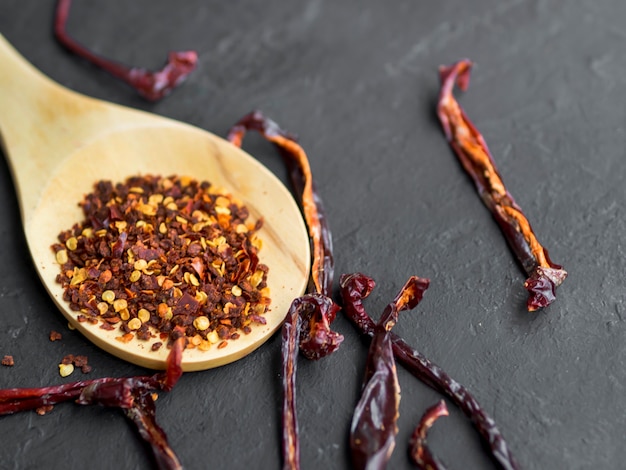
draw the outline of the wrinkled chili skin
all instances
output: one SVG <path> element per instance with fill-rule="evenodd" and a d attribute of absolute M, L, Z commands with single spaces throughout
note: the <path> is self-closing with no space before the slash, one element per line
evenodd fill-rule
<path fill-rule="evenodd" d="M 555 300 L 555 289 L 567 278 L 567 272 L 559 265 L 551 261 L 547 251 L 538 241 L 526 217 L 504 185 L 484 138 L 469 119 L 452 94 L 455 84 L 462 90 L 466 90 L 469 84 L 471 61 L 461 60 L 450 66 L 442 66 L 439 71 L 441 86 L 437 109 L 437 113 L 447 140 L 466 171 L 472 179 L 483 202 L 491 212 L 499 225 L 509 245 L 528 276 L 524 286 L 529 293 L 526 309 L 533 311 L 547 306 Z"/>
<path fill-rule="evenodd" d="M 430 281 L 413 276 L 408 280 L 392 302 L 388 304 L 375 327 L 372 341 L 368 353 L 362 394 L 356 407 L 352 422 L 350 436 L 350 444 L 353 464 L 355 468 L 372 470 L 385 468 L 395 446 L 395 437 L 398 431 L 396 423 L 399 415 L 400 392 L 395 361 L 392 349 L 391 329 L 397 323 L 399 312 L 415 308 L 423 296 L 424 292 L 428 287 Z"/>
<path fill-rule="evenodd" d="M 103 378 L 69 383 L 58 386 L 34 388 L 6 389 L 0 390 L 0 416 L 21 411 L 45 409 L 47 413 L 52 405 L 72 400 L 81 405 L 97 404 L 110 407 L 120 408 L 135 425 L 140 435 L 151 447 L 159 470 L 180 470 L 182 467 L 176 455 L 169 445 L 164 431 L 158 426 L 155 416 L 156 407 L 151 393 L 155 390 L 171 391 L 182 375 L 182 353 L 185 348 L 186 340 L 182 337 L 174 343 L 166 361 L 167 369 L 150 376 L 141 376 L 126 378 Z"/>
<path fill-rule="evenodd" d="M 258 111 L 253 111 L 239 120 L 229 131 L 227 138 L 234 146 L 241 147 L 243 138 L 248 130 L 255 130 L 277 147 L 288 169 L 294 190 L 307 226 L 311 248 L 312 267 L 306 295 L 293 300 L 281 330 L 282 339 L 281 348 L 283 392 L 282 417 L 282 435 L 281 448 L 284 470 L 296 470 L 300 469 L 299 438 L 296 403 L 296 377 L 298 348 L 308 359 L 319 359 L 335 351 L 344 339 L 342 335 L 329 329 L 340 308 L 331 300 L 334 269 L 334 259 L 332 249 L 332 238 L 320 196 L 317 192 L 306 154 L 294 136 L 283 130 L 274 122 Z"/>
<path fill-rule="evenodd" d="M 476 400 L 465 387 L 452 378 L 439 367 L 413 348 L 400 337 L 391 332 L 393 353 L 395 357 L 411 374 L 430 387 L 449 398 L 454 404 L 458 406 L 471 421 L 482 438 L 498 468 L 505 470 L 519 470 L 518 465 L 495 422 L 482 408 Z M 375 281 L 371 278 L 360 273 L 344 275 L 340 278 L 341 294 L 343 301 L 342 310 L 362 333 L 373 336 L 375 331 L 375 324 L 363 307 L 362 300 L 368 296 L 375 286 Z"/>
<path fill-rule="evenodd" d="M 427 444 L 427 432 L 439 417 L 448 415 L 448 411 L 446 406 L 445 401 L 441 400 L 436 404 L 428 408 L 423 415 L 411 436 L 409 443 L 409 454 L 410 458 L 419 469 L 426 470 L 446 470 L 447 468 L 430 450 Z"/>
<path fill-rule="evenodd" d="M 307 224 L 312 251 L 312 265 L 311 280 L 314 285 L 307 288 L 309 293 L 316 292 L 331 297 L 334 272 L 334 263 L 332 239 L 321 198 L 315 187 L 307 157 L 295 136 L 281 129 L 279 125 L 265 116 L 259 111 L 252 111 L 239 120 L 229 131 L 227 139 L 232 143 L 240 147 L 245 132 L 249 130 L 255 130 L 276 146 L 288 168 L 293 187 Z"/>
<path fill-rule="evenodd" d="M 196 51 L 169 52 L 166 64 L 161 70 L 154 72 L 134 67 L 130 68 L 97 55 L 77 42 L 67 33 L 66 24 L 72 0 L 58 0 L 54 23 L 54 32 L 57 39 L 66 49 L 88 61 L 131 86 L 144 98 L 150 101 L 156 101 L 165 97 L 175 88 L 184 82 L 189 74 L 196 68 L 198 57 Z"/>
<path fill-rule="evenodd" d="M 304 302 L 301 297 L 293 301 L 287 314 L 281 330 L 281 355 L 283 395 L 282 408 L 282 445 L 283 469 L 286 470 L 299 468 L 300 457 L 296 400 L 296 382 L 297 358 L 301 319 L 299 310 L 303 307 Z"/>
<path fill-rule="evenodd" d="M 355 409 L 350 431 L 350 444 L 353 469 L 385 469 L 395 445 L 395 439 L 398 429 L 396 425 L 400 399 L 400 390 L 392 347 L 390 333 L 378 326 L 369 349 L 366 371 L 367 379 L 360 398 Z"/>

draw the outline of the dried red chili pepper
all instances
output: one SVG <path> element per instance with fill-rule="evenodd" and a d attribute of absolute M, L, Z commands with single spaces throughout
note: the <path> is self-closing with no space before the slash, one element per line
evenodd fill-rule
<path fill-rule="evenodd" d="M 413 433 L 410 439 L 409 446 L 409 454 L 411 459 L 420 469 L 427 470 L 446 470 L 445 465 L 436 457 L 432 453 L 427 445 L 427 433 L 437 419 L 442 416 L 448 416 L 448 410 L 445 401 L 441 400 L 436 404 L 428 408 L 423 415 Z"/>
<path fill-rule="evenodd" d="M 453 90 L 455 84 L 462 90 L 466 90 L 469 84 L 471 61 L 462 60 L 450 66 L 439 68 L 441 84 L 437 112 L 447 140 L 458 157 L 463 167 L 472 179 L 481 198 L 494 216 L 518 260 L 529 277 L 523 285 L 529 292 L 527 307 L 530 312 L 546 306 L 555 301 L 555 289 L 566 279 L 567 273 L 561 266 L 551 261 L 546 250 L 538 241 L 526 217 L 511 195 L 506 189 L 485 141 L 454 97 Z"/>
<path fill-rule="evenodd" d="M 321 199 L 317 193 L 306 153 L 293 136 L 283 130 L 274 122 L 258 111 L 254 111 L 245 116 L 230 129 L 227 139 L 239 148 L 247 130 L 256 130 L 268 140 L 276 145 L 289 170 L 294 189 L 298 196 L 300 204 L 308 229 L 312 255 L 312 264 L 308 294 L 294 300 L 283 324 L 282 331 L 283 412 L 282 421 L 283 436 L 282 441 L 283 468 L 295 470 L 299 468 L 299 443 L 295 389 L 298 344 L 301 352 L 309 359 L 319 359 L 335 351 L 343 340 L 343 336 L 331 330 L 330 325 L 335 318 L 339 308 L 331 299 L 334 265 L 331 234 L 328 226 Z"/>
<path fill-rule="evenodd" d="M 485 412 L 477 401 L 464 386 L 452 378 L 418 351 L 413 348 L 400 337 L 391 332 L 393 353 L 396 359 L 413 375 L 421 381 L 435 390 L 445 395 L 462 410 L 473 423 L 486 445 L 490 450 L 491 455 L 498 467 L 504 470 L 517 470 L 518 466 L 504 438 L 496 425 L 495 421 Z M 362 301 L 369 296 L 375 286 L 375 281 L 371 278 L 360 273 L 342 275 L 340 280 L 341 294 L 343 301 L 343 311 L 359 330 L 364 334 L 371 336 L 375 334 L 376 324 L 365 310 Z"/>
<path fill-rule="evenodd" d="M 58 41 L 71 52 L 83 58 L 133 87 L 141 96 L 150 101 L 156 101 L 166 96 L 175 88 L 180 85 L 195 68 L 197 63 L 197 53 L 193 51 L 169 52 L 167 63 L 160 71 L 154 72 L 140 68 L 128 67 L 104 58 L 95 54 L 69 36 L 66 30 L 66 24 L 72 0 L 58 0 L 54 24 L 54 31 Z"/>
<path fill-rule="evenodd" d="M 186 339 L 180 338 L 173 345 L 167 360 L 167 370 L 150 376 L 140 376 L 128 378 L 103 378 L 69 383 L 51 387 L 8 389 L 0 390 L 0 416 L 33 409 L 42 415 L 51 410 L 53 405 L 72 400 L 79 404 L 99 404 L 104 406 L 120 408 L 135 425 L 141 436 L 151 446 L 159 469 L 176 470 L 183 468 L 168 442 L 165 432 L 156 424 L 154 399 L 152 395 L 154 390 L 170 391 L 182 375 L 181 361 Z"/>
<path fill-rule="evenodd" d="M 400 311 L 412 309 L 418 304 L 429 284 L 428 280 L 413 276 L 406 283 L 391 303 L 387 306 L 376 325 L 372 341 L 369 349 L 362 392 L 353 417 L 350 434 L 350 445 L 352 453 L 352 461 L 355 468 L 372 470 L 385 468 L 395 446 L 395 437 L 398 431 L 396 424 L 399 414 L 400 390 L 392 348 L 391 330 L 397 321 Z"/>

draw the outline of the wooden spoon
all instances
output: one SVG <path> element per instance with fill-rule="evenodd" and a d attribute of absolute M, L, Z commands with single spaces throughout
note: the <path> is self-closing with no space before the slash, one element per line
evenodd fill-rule
<path fill-rule="evenodd" d="M 155 369 L 164 369 L 168 349 L 151 352 L 149 343 L 134 339 L 128 344 L 114 339 L 122 333 L 77 321 L 77 315 L 62 298 L 62 287 L 54 280 L 60 269 L 51 248 L 58 234 L 84 218 L 78 204 L 98 180 L 122 181 L 129 176 L 149 173 L 163 176 L 186 175 L 224 188 L 247 206 L 255 219 L 264 218 L 264 227 L 259 233 L 263 246 L 259 253 L 260 261 L 269 267 L 268 284 L 272 301 L 265 326 L 255 326 L 249 335 L 244 334 L 221 349 L 214 346 L 208 352 L 189 348 L 183 356 L 183 369 L 187 371 L 208 369 L 237 360 L 260 346 L 279 328 L 293 299 L 303 293 L 307 283 L 310 265 L 309 241 L 300 210 L 289 192 L 273 174 L 252 157 L 228 142 L 208 132 L 183 123 L 87 97 L 67 89 L 45 77 L 16 52 L 0 34 L 0 129 L 4 152 L 9 164 L 18 196 L 25 235 L 37 271 L 46 289 L 69 322 L 97 346 L 129 362 Z"/>

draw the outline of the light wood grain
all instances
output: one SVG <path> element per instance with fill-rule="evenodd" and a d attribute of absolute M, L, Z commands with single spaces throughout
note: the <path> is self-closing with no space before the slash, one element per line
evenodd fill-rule
<path fill-rule="evenodd" d="M 264 228 L 258 233 L 264 244 L 259 254 L 261 262 L 269 266 L 268 284 L 272 301 L 265 326 L 256 326 L 251 333 L 229 343 L 225 348 L 206 351 L 186 350 L 183 359 L 183 369 L 187 371 L 207 369 L 237 360 L 260 346 L 279 328 L 292 300 L 304 292 L 310 267 L 310 252 L 306 229 L 298 207 L 289 192 L 271 172 L 243 151 L 211 133 L 183 123 L 83 96 L 56 84 L 31 66 L 0 35 L 0 129 L 4 151 L 9 163 L 18 195 L 26 239 L 41 281 L 64 316 L 86 337 L 101 348 L 132 363 L 155 369 L 162 369 L 168 352 L 165 347 L 156 352 L 150 351 L 149 345 L 136 339 L 126 345 L 114 339 L 120 332 L 101 330 L 99 326 L 77 322 L 76 315 L 62 299 L 62 287 L 54 281 L 59 269 L 50 247 L 59 232 L 70 227 L 83 218 L 78 202 L 91 190 L 95 181 L 102 179 L 121 181 L 129 176 L 149 173 L 164 176 L 175 174 L 208 181 L 234 195 L 248 207 L 253 218 L 264 218 Z"/>

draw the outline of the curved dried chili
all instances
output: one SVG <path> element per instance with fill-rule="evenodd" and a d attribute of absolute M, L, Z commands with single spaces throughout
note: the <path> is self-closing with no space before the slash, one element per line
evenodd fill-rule
<path fill-rule="evenodd" d="M 198 57 L 195 51 L 170 52 L 165 66 L 160 70 L 155 72 L 135 67 L 128 67 L 99 56 L 80 44 L 69 35 L 66 30 L 66 25 L 72 0 L 58 0 L 54 23 L 54 30 L 57 40 L 68 50 L 130 85 L 144 98 L 151 101 L 156 101 L 166 96 L 175 88 L 181 84 L 196 67 Z"/>
<path fill-rule="evenodd" d="M 496 425 L 495 421 L 488 415 L 465 387 L 453 379 L 438 366 L 429 360 L 394 333 L 390 333 L 392 340 L 392 347 L 395 358 L 412 374 L 421 381 L 435 390 L 449 397 L 465 414 L 473 423 L 486 445 L 490 450 L 491 455 L 498 467 L 504 470 L 517 470 L 518 466 L 504 438 Z M 376 324 L 365 310 L 362 301 L 369 296 L 375 286 L 375 280 L 361 273 L 355 273 L 348 275 L 342 275 L 340 279 L 341 293 L 343 301 L 343 311 L 358 329 L 364 334 L 371 336 L 375 334 Z"/>
<path fill-rule="evenodd" d="M 368 354 L 362 392 L 353 417 L 350 433 L 350 444 L 353 464 L 355 468 L 372 470 L 385 468 L 395 446 L 395 437 L 398 431 L 396 423 L 399 415 L 400 392 L 392 346 L 391 330 L 397 321 L 400 311 L 412 309 L 418 304 L 429 284 L 428 280 L 413 276 L 409 279 L 391 303 L 387 306 L 375 327 Z"/>
<path fill-rule="evenodd" d="M 462 90 L 466 90 L 469 84 L 471 61 L 461 60 L 452 65 L 440 67 L 439 72 L 441 83 L 437 112 L 447 140 L 459 159 L 466 172 L 470 175 L 482 200 L 492 213 L 528 277 L 524 284 L 529 293 L 527 307 L 530 312 L 547 306 L 555 300 L 555 290 L 565 280 L 567 273 L 561 266 L 552 262 L 547 251 L 538 241 L 526 217 L 511 195 L 506 189 L 485 141 L 452 94 L 455 84 Z"/>
<path fill-rule="evenodd" d="M 436 457 L 431 452 L 427 444 L 427 433 L 437 419 L 442 416 L 448 416 L 448 410 L 446 406 L 445 401 L 441 400 L 436 404 L 428 408 L 423 415 L 411 436 L 409 444 L 409 454 L 411 459 L 420 469 L 427 470 L 446 470 L 445 465 Z"/>
<path fill-rule="evenodd" d="M 164 470 L 178 470 L 183 469 L 178 458 L 169 444 L 165 433 L 156 422 L 155 413 L 155 403 L 152 393 L 156 390 L 171 391 L 182 375 L 181 361 L 186 339 L 180 338 L 173 345 L 167 359 L 167 369 L 150 376 L 141 376 L 125 378 L 103 378 L 74 382 L 51 387 L 7 389 L 0 390 L 0 416 L 28 410 L 41 410 L 40 415 L 49 412 L 53 405 L 72 400 L 81 405 L 96 404 L 121 409 L 137 428 L 140 435 L 151 447 L 159 469 Z"/>
<path fill-rule="evenodd" d="M 335 351 L 343 340 L 343 336 L 331 330 L 330 325 L 335 318 L 339 308 L 331 299 L 334 265 L 331 234 L 328 226 L 321 199 L 317 193 L 306 153 L 293 136 L 280 128 L 277 124 L 258 111 L 254 111 L 245 116 L 232 127 L 228 134 L 228 141 L 241 148 L 244 135 L 249 130 L 255 130 L 268 140 L 276 145 L 287 166 L 307 225 L 312 253 L 312 266 L 307 294 L 293 301 L 282 327 L 282 343 L 281 352 L 283 379 L 282 447 L 283 469 L 296 470 L 300 468 L 299 445 L 295 384 L 298 348 L 308 359 L 319 359 Z"/>

